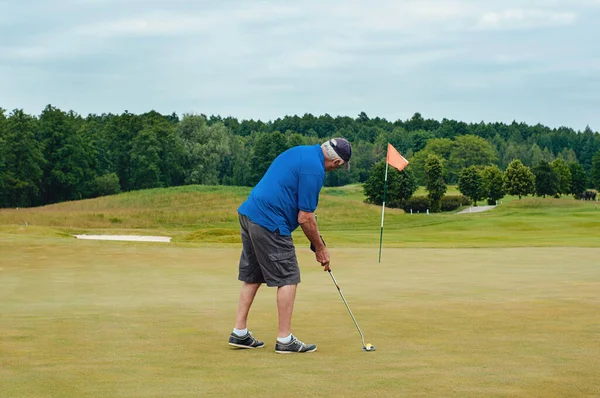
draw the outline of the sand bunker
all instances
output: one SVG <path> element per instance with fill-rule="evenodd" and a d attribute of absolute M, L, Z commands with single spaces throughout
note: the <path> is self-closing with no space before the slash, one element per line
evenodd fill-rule
<path fill-rule="evenodd" d="M 157 236 L 146 236 L 124 235 L 74 235 L 77 239 L 98 240 L 125 241 L 151 242 L 162 242 L 167 243 L 171 241 L 171 237 Z"/>

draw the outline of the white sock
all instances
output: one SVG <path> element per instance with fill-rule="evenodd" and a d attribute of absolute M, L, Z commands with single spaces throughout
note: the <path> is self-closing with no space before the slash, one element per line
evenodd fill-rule
<path fill-rule="evenodd" d="M 240 337 L 244 336 L 248 333 L 248 329 L 247 328 L 243 329 L 238 329 L 234 328 L 233 331 L 236 335 Z"/>
<path fill-rule="evenodd" d="M 291 334 L 288 336 L 283 338 L 279 337 L 276 339 L 280 342 L 284 344 L 286 344 L 290 343 L 292 338 L 292 334 Z"/>

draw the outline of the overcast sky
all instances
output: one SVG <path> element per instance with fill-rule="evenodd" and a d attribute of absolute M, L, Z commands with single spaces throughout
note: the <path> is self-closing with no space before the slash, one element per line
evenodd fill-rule
<path fill-rule="evenodd" d="M 595 131 L 600 130 L 600 0 L 348 0 L 292 1 L 210 0 L 0 0 L 0 107 L 7 109 L 22 108 L 28 113 L 39 114 L 47 103 L 82 114 L 158 111 L 162 113 L 200 113 L 268 120 L 287 115 L 305 113 L 356 116 L 361 111 L 390 120 L 407 119 L 416 111 L 427 118 L 493 122 L 513 120 L 582 129 L 589 124 Z"/>

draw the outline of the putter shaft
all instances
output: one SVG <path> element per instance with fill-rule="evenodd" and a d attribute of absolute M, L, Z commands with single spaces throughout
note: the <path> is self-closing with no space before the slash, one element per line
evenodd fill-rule
<path fill-rule="evenodd" d="M 330 270 L 328 271 L 342 299 L 349 313 L 350 314 L 355 325 L 360 334 L 363 347 L 364 350 L 365 346 L 364 336 L 352 312 L 334 276 L 331 270 Z"/>

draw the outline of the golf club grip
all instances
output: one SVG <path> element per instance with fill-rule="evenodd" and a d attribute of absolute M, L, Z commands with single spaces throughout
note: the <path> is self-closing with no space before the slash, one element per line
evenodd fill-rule
<path fill-rule="evenodd" d="M 312 243 L 312 241 L 310 245 L 310 250 L 314 252 L 316 252 L 316 248 L 315 247 Z M 327 246 L 324 240 L 320 234 L 320 236 L 321 240 L 325 246 Z"/>

